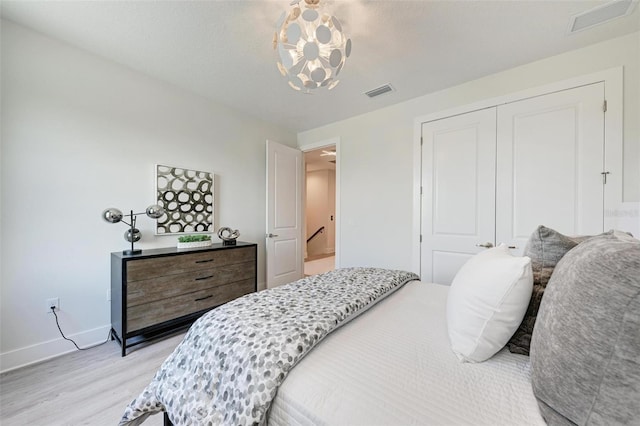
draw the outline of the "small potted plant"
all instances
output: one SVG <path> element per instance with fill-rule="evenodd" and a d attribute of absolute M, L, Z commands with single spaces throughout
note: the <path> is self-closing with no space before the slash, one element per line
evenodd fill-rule
<path fill-rule="evenodd" d="M 206 247 L 212 245 L 211 236 L 209 235 L 198 234 L 194 235 L 190 235 L 180 236 L 178 240 L 177 249 L 186 248 Z"/>

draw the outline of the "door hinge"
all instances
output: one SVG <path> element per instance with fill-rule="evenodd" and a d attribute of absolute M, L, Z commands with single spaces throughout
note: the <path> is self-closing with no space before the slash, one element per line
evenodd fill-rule
<path fill-rule="evenodd" d="M 422 235 L 420 235 L 419 238 L 420 243 L 422 243 Z"/>
<path fill-rule="evenodd" d="M 607 102 L 605 99 L 603 102 L 603 112 L 607 112 Z"/>
<path fill-rule="evenodd" d="M 607 171 L 608 172 L 603 172 L 601 173 L 603 177 L 603 184 L 607 184 L 607 175 L 611 173 Z"/>
<path fill-rule="evenodd" d="M 420 195 L 423 195 L 423 188 L 421 185 L 420 190 Z"/>
<path fill-rule="evenodd" d="M 421 147 L 423 144 L 423 138 L 421 135 L 420 141 Z"/>

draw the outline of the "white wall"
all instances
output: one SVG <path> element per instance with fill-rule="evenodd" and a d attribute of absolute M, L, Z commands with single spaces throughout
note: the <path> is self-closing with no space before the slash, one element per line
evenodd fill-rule
<path fill-rule="evenodd" d="M 158 163 L 214 172 L 216 176 L 215 228 L 226 226 L 241 230 L 241 240 L 259 242 L 258 282 L 264 286 L 265 266 L 263 237 L 265 230 L 265 140 L 269 138 L 295 147 L 295 133 L 255 119 L 93 55 L 58 42 L 6 21 L 2 21 L 2 57 L 1 246 L 1 313 L 0 368 L 4 370 L 72 350 L 74 346 L 61 340 L 52 315 L 46 312 L 45 298 L 60 297 L 60 320 L 64 331 L 82 346 L 105 339 L 111 322 L 107 291 L 110 281 L 110 252 L 127 249 L 124 224 L 107 224 L 99 216 L 107 206 L 141 211 L 154 202 L 154 165 Z M 154 237 L 153 221 L 142 215 L 138 223 L 144 237 L 136 246 L 143 249 L 176 245 L 176 236 Z"/>
<path fill-rule="evenodd" d="M 335 170 L 327 169 L 306 172 L 306 200 L 305 211 L 306 233 L 305 240 L 312 236 L 318 229 L 324 226 L 324 231 L 307 244 L 307 255 L 310 256 L 321 254 L 333 253 L 335 250 L 335 230 L 333 225 L 336 221 L 331 221 L 331 216 L 335 216 Z"/>
<path fill-rule="evenodd" d="M 512 93 L 619 66 L 624 66 L 624 200 L 628 203 L 617 214 L 623 214 L 628 222 L 640 223 L 638 208 L 640 194 L 640 32 L 529 64 L 379 110 L 298 134 L 298 145 L 303 146 L 334 137 L 341 137 L 341 231 L 339 264 L 343 267 L 366 265 L 412 270 L 414 265 L 412 256 L 413 226 L 413 190 L 414 186 L 413 165 L 414 119 L 428 114 Z"/>

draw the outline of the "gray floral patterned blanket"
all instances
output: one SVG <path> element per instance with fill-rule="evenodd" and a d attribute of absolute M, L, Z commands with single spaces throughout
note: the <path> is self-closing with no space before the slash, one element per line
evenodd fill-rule
<path fill-rule="evenodd" d="M 166 411 L 174 425 L 232 425 L 265 424 L 268 410 L 279 386 L 293 367 L 316 345 L 326 336 L 411 280 L 420 279 L 417 275 L 408 272 L 373 268 L 344 268 L 319 275 L 311 276 L 283 286 L 244 296 L 210 311 L 193 324 L 184 339 L 162 365 L 151 382 L 137 398 L 128 405 L 119 425 L 139 425 L 151 414 Z"/>

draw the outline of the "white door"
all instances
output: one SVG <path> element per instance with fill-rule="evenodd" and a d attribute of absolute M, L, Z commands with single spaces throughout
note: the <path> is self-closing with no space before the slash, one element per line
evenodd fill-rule
<path fill-rule="evenodd" d="M 423 124 L 422 173 L 422 223 L 421 268 L 423 280 L 449 284 L 462 264 L 483 245 L 509 244 L 514 255 L 520 255 L 531 233 L 541 224 L 568 235 L 598 234 L 604 230 L 604 83 L 598 83 L 531 98 Z"/>
<path fill-rule="evenodd" d="M 521 254 L 528 238 L 538 225 L 545 225 L 567 235 L 597 234 L 603 231 L 604 209 L 604 188 L 602 172 L 604 165 L 604 110 L 604 82 L 594 84 L 498 106 L 496 225 L 496 240 L 516 247 L 512 254 Z"/>
<path fill-rule="evenodd" d="M 302 151 L 268 140 L 266 145 L 267 155 L 267 211 L 266 226 L 267 288 L 271 288 L 300 279 L 303 275 L 303 265 L 302 252 L 303 248 L 302 217 L 302 185 L 303 181 L 302 158 Z"/>
<path fill-rule="evenodd" d="M 495 204 L 496 113 L 494 107 L 423 124 L 422 129 L 422 231 L 421 261 L 422 281 L 450 284 L 455 274 L 465 261 L 480 251 L 486 243 L 493 245 L 495 240 Z"/>

